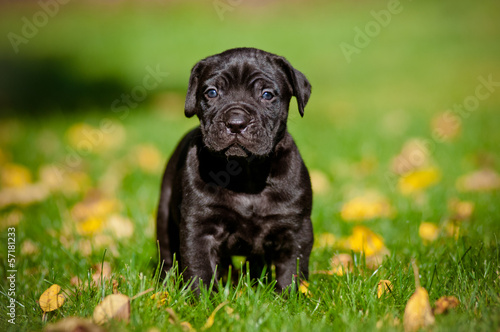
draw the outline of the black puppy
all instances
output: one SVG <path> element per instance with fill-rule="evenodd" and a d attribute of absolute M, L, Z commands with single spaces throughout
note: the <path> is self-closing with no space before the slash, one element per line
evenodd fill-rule
<path fill-rule="evenodd" d="M 217 272 L 230 264 L 232 255 L 247 256 L 252 277 L 260 276 L 265 265 L 275 264 L 277 290 L 281 291 L 291 284 L 295 277 L 308 278 L 308 263 L 313 241 L 313 233 L 311 220 L 312 194 L 308 171 L 286 126 L 289 103 L 292 96 L 296 97 L 300 114 L 304 114 L 304 108 L 310 96 L 311 86 L 304 75 L 292 67 L 285 58 L 253 48 L 237 48 L 200 60 L 192 69 L 185 104 L 185 116 L 197 115 L 201 124 L 182 139 L 169 161 L 163 179 L 157 217 L 157 237 L 164 270 L 172 268 L 174 253 L 186 280 L 192 279 L 196 290 L 200 279 L 207 285 Z"/>

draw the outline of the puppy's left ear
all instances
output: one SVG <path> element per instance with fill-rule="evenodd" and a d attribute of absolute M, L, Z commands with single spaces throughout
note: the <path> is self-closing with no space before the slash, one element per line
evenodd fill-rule
<path fill-rule="evenodd" d="M 300 115 L 303 116 L 304 114 L 304 109 L 309 99 L 311 92 L 311 85 L 307 79 L 304 74 L 292 67 L 292 66 L 286 59 L 282 57 L 277 58 L 278 63 L 285 73 L 291 86 L 293 95 L 296 97 L 299 111 Z"/>
<path fill-rule="evenodd" d="M 197 93 L 199 81 L 199 77 L 202 69 L 204 66 L 204 62 L 200 61 L 192 68 L 187 91 L 185 103 L 185 116 L 189 118 L 196 114 L 198 110 L 197 97 Z"/>

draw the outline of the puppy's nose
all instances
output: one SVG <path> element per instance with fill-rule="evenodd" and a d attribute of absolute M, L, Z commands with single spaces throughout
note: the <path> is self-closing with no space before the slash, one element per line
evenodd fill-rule
<path fill-rule="evenodd" d="M 225 124 L 227 128 L 232 132 L 230 133 L 240 133 L 244 131 L 248 125 L 249 123 L 249 119 L 248 115 L 244 112 L 240 110 L 233 110 L 227 114 Z"/>

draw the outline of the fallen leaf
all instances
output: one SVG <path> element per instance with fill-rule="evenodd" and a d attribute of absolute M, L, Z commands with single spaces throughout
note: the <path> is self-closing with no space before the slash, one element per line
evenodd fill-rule
<path fill-rule="evenodd" d="M 419 227 L 419 235 L 426 243 L 431 242 L 436 240 L 438 236 L 439 232 L 439 230 L 438 226 L 433 223 L 427 222 L 422 222 Z"/>
<path fill-rule="evenodd" d="M 29 169 L 22 165 L 12 163 L 9 163 L 1 165 L 0 170 L 0 183 L 2 187 L 13 188 L 18 188 L 26 186 L 32 182 L 31 175 Z"/>
<path fill-rule="evenodd" d="M 95 324 L 90 320 L 77 317 L 68 317 L 63 319 L 56 323 L 51 324 L 46 326 L 44 330 L 46 332 L 105 332 L 105 330 L 99 326 Z"/>
<path fill-rule="evenodd" d="M 428 167 L 422 169 L 416 170 L 406 174 L 400 177 L 398 183 L 398 187 L 400 192 L 405 195 L 410 195 L 416 193 L 421 192 L 429 187 L 434 185 L 440 181 L 441 175 L 440 171 L 434 167 Z"/>
<path fill-rule="evenodd" d="M 458 299 L 454 296 L 441 296 L 435 303 L 434 313 L 435 315 L 439 314 L 443 314 L 447 312 L 450 309 L 457 308 L 460 303 Z"/>
<path fill-rule="evenodd" d="M 310 170 L 310 176 L 313 192 L 315 194 L 323 195 L 329 192 L 330 188 L 330 182 L 327 176 L 322 172 L 318 170 Z"/>
<path fill-rule="evenodd" d="M 393 158 L 391 168 L 392 172 L 398 175 L 404 175 L 428 166 L 430 162 L 430 153 L 424 140 L 415 138 L 406 142 L 403 147 L 401 151 L 397 156 Z"/>
<path fill-rule="evenodd" d="M 394 211 L 388 200 L 379 194 L 369 193 L 354 198 L 345 203 L 344 204 L 341 210 L 341 216 L 343 220 L 350 221 L 357 221 L 383 217 L 389 217 L 393 215 Z"/>
<path fill-rule="evenodd" d="M 93 268 L 95 271 L 92 276 L 92 279 L 96 285 L 100 285 L 102 281 L 111 279 L 112 273 L 111 266 L 109 262 L 104 262 L 94 266 Z"/>
<path fill-rule="evenodd" d="M 84 200 L 78 203 L 72 208 L 71 213 L 74 219 L 78 221 L 82 221 L 86 220 L 90 218 L 104 218 L 110 215 L 118 209 L 119 204 L 116 199 L 106 197 L 103 193 L 98 190 L 90 190 L 85 197 Z"/>
<path fill-rule="evenodd" d="M 343 248 L 357 252 L 363 252 L 367 257 L 379 254 L 389 254 L 388 248 L 386 248 L 382 237 L 364 226 L 355 226 L 352 231 L 352 235 L 340 241 Z"/>
<path fill-rule="evenodd" d="M 103 228 L 103 224 L 104 222 L 102 218 L 94 217 L 89 217 L 89 218 L 83 221 L 77 223 L 77 230 L 79 234 L 84 235 L 92 235 L 98 232 Z"/>
<path fill-rule="evenodd" d="M 353 260 L 351 255 L 349 254 L 339 254 L 334 256 L 333 256 L 330 261 L 331 266 L 332 268 L 332 272 L 337 275 L 341 276 L 347 273 L 348 272 L 352 272 L 353 270 Z"/>
<path fill-rule="evenodd" d="M 61 286 L 54 284 L 43 292 L 39 299 L 39 304 L 43 312 L 49 312 L 55 310 L 59 308 L 64 304 L 65 298 L 63 294 L 59 294 L 61 290 Z"/>
<path fill-rule="evenodd" d="M 150 298 L 153 300 L 157 299 L 157 307 L 159 307 L 165 304 L 167 301 L 169 297 L 169 293 L 166 291 L 162 291 L 164 292 L 159 292 L 152 295 Z"/>
<path fill-rule="evenodd" d="M 448 209 L 451 213 L 452 214 L 451 219 L 456 220 L 463 220 L 470 219 L 475 207 L 474 202 L 468 201 L 460 201 L 459 199 L 453 198 L 455 199 L 450 199 L 448 202 Z"/>
<path fill-rule="evenodd" d="M 299 291 L 301 293 L 307 296 L 308 297 L 312 297 L 312 293 L 309 290 L 309 283 L 305 280 L 300 280 Z"/>
<path fill-rule="evenodd" d="M 438 114 L 432 119 L 431 126 L 433 136 L 436 140 L 441 141 L 451 141 L 459 135 L 461 131 L 461 119 L 451 111 L 447 111 Z"/>
<path fill-rule="evenodd" d="M 336 242 L 336 236 L 330 233 L 323 233 L 318 236 L 315 236 L 316 244 L 315 242 L 315 247 L 320 248 L 329 248 L 334 246 Z"/>
<path fill-rule="evenodd" d="M 33 242 L 31 240 L 27 239 L 23 241 L 21 247 L 21 254 L 27 256 L 31 256 L 39 253 L 40 251 L 39 247 Z"/>
<path fill-rule="evenodd" d="M 105 297 L 102 302 L 98 304 L 94 310 L 93 315 L 93 319 L 95 323 L 101 325 L 107 322 L 112 319 L 117 320 L 128 322 L 130 317 L 130 301 L 129 297 L 123 294 L 112 294 Z"/>
<path fill-rule="evenodd" d="M 125 140 L 126 134 L 124 127 L 117 121 L 108 120 L 106 124 L 99 127 L 95 127 L 86 123 L 77 123 L 71 126 L 66 132 L 66 137 L 70 146 L 74 149 L 87 154 L 90 153 L 102 153 L 121 146 Z"/>
<path fill-rule="evenodd" d="M 391 281 L 387 280 L 380 280 L 377 287 L 377 297 L 380 298 L 385 294 L 387 293 L 388 295 L 391 291 L 392 293 L 392 285 Z"/>
<path fill-rule="evenodd" d="M 203 327 L 203 329 L 207 329 L 213 326 L 215 320 L 215 316 L 218 311 L 223 307 L 229 303 L 228 301 L 224 301 L 218 305 L 210 315 L 207 320 Z M 182 323 L 181 324 L 182 326 Z"/>
<path fill-rule="evenodd" d="M 162 170 L 165 161 L 163 157 L 159 151 L 156 147 L 150 144 L 144 144 L 140 145 L 136 145 L 132 150 L 131 155 L 131 159 L 143 172 L 152 174 L 156 174 Z"/>
<path fill-rule="evenodd" d="M 417 287 L 415 292 L 408 301 L 405 309 L 403 322 L 404 324 L 404 328 L 406 332 L 413 331 L 417 331 L 433 324 L 435 320 L 432 311 L 429 301 L 429 297 L 427 291 L 421 287 Z"/>
<path fill-rule="evenodd" d="M 0 209 L 10 205 L 19 205 L 23 206 L 42 201 L 46 199 L 49 195 L 49 191 L 44 185 L 39 183 L 29 184 L 19 187 L 4 188 L 0 190 Z"/>
<path fill-rule="evenodd" d="M 410 332 L 417 331 L 428 326 L 432 325 L 435 321 L 429 301 L 428 292 L 424 288 L 420 286 L 419 271 L 418 267 L 415 261 L 413 259 L 412 263 L 415 281 L 416 289 L 415 293 L 411 296 L 406 305 L 403 320 L 405 332 Z"/>
<path fill-rule="evenodd" d="M 456 186 L 459 191 L 466 192 L 479 192 L 490 191 L 500 189 L 500 176 L 497 172 L 489 168 L 485 168 L 480 170 L 475 171 L 462 176 L 456 181 Z"/>
<path fill-rule="evenodd" d="M 82 171 L 74 170 L 69 170 L 61 166 L 54 164 L 47 164 L 40 167 L 38 171 L 40 182 L 52 192 L 62 192 L 63 194 L 70 195 L 87 191 L 91 186 L 91 180 L 88 174 Z"/>
<path fill-rule="evenodd" d="M 109 217 L 104 225 L 104 229 L 114 236 L 119 239 L 128 238 L 132 236 L 134 232 L 134 225 L 131 220 L 125 217 L 115 214 Z"/>

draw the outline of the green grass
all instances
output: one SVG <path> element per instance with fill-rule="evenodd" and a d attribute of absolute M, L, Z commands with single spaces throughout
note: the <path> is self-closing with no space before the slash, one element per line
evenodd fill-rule
<path fill-rule="evenodd" d="M 434 115 L 461 103 L 476 90 L 479 75 L 500 82 L 497 1 L 487 1 L 480 6 L 467 2 L 445 1 L 437 3 L 426 1 L 402 2 L 404 10 L 348 64 L 339 49 L 340 42 L 353 42 L 355 26 L 362 27 L 371 20 L 370 11 L 386 9 L 388 2 L 314 2 L 286 5 L 282 2 L 254 7 L 238 6 L 221 21 L 210 4 L 165 2 L 143 6 L 116 3 L 99 9 L 85 5 L 69 4 L 15 55 L 5 39 L 0 46 L 1 53 L 24 64 L 44 58 L 66 59 L 73 73 L 83 81 L 112 77 L 124 83 L 126 94 L 144 78 L 146 66 L 160 65 L 170 76 L 123 120 L 110 110 L 112 101 L 121 95 L 109 95 L 109 105 L 68 110 L 54 108 L 43 113 L 28 110 L 2 109 L 0 120 L 0 168 L 7 162 L 27 166 L 36 182 L 41 165 L 64 164 L 71 147 L 66 131 L 77 122 L 98 126 L 102 118 L 111 118 L 124 129 L 125 137 L 116 147 L 83 156 L 76 169 L 88 175 L 90 183 L 74 193 L 56 192 L 40 202 L 25 206 L 13 205 L 0 209 L 0 331 L 41 330 L 47 325 L 72 316 L 91 318 L 96 305 L 113 290 L 113 284 L 72 286 L 71 277 L 90 280 L 96 266 L 108 261 L 120 292 L 131 297 L 151 288 L 155 290 L 132 300 L 129 324 L 116 322 L 106 327 L 110 330 L 182 330 L 179 322 L 188 322 L 197 330 L 202 330 L 211 313 L 223 302 L 209 331 L 378 330 L 403 330 L 403 312 L 416 287 L 411 262 L 414 258 L 419 266 L 422 286 L 428 290 L 431 305 L 442 296 L 457 296 L 461 305 L 445 315 L 438 315 L 432 331 L 497 331 L 500 327 L 500 191 L 462 192 L 455 187 L 459 176 L 486 166 L 500 172 L 500 116 L 500 91 L 495 91 L 467 117 L 461 117 L 462 133 L 452 142 L 436 142 L 432 137 L 431 121 Z M 335 245 L 327 248 L 314 247 L 311 257 L 310 297 L 294 292 L 285 296 L 274 293 L 271 281 L 251 280 L 243 273 L 236 284 L 221 283 L 217 292 L 203 292 L 198 299 L 183 286 L 175 270 L 161 283 L 154 275 L 157 264 L 154 221 L 162 170 L 149 173 L 137 166 L 132 153 L 138 144 L 155 145 L 165 162 L 184 133 L 197 124 L 196 119 L 184 119 L 182 100 L 191 67 L 200 58 L 235 46 L 254 46 L 286 56 L 296 68 L 304 72 L 314 87 L 304 118 L 299 117 L 294 100 L 290 107 L 289 128 L 309 169 L 322 172 L 328 180 L 329 190 L 315 194 L 312 218 L 316 237 L 328 232 L 339 238 L 349 236 L 355 225 L 364 225 L 382 237 L 391 254 L 375 269 L 366 266 L 364 255 Z M 93 188 L 107 189 L 102 183 L 105 174 L 124 174 L 110 196 L 121 202 L 117 212 L 132 221 L 135 233 L 125 238 L 112 237 L 104 246 L 92 237 L 93 250 L 83 251 L 80 244 L 90 239 L 75 232 L 70 210 Z M 406 141 L 417 136 L 430 142 L 432 162 L 443 173 L 440 181 L 416 198 L 402 195 L 396 188 L 397 177 L 390 172 L 391 161 Z M 341 205 L 356 191 L 374 189 L 386 196 L 397 214 L 356 223 L 341 220 Z M 447 205 L 452 197 L 473 202 L 476 208 L 469 220 L 461 221 L 459 238 L 443 236 L 428 245 L 417 235 L 421 221 L 431 221 L 443 227 L 450 216 Z M 15 214 L 22 215 L 16 227 L 16 298 L 18 302 L 15 327 L 7 322 L 7 225 Z M 1 11 L 0 35 L 21 30 L 21 16 L 32 16 L 37 7 L 19 8 L 4 7 Z M 44 316 L 37 302 L 42 292 L 55 282 L 67 294 L 64 306 Z M 341 276 L 316 273 L 330 268 L 330 257 L 340 252 L 351 254 L 355 263 L 353 271 Z M 393 283 L 392 293 L 377 299 L 377 283 L 384 278 Z M 167 302 L 158 307 L 151 294 L 167 290 Z M 170 324 L 167 308 L 174 310 L 178 323 Z M 26 254 L 25 244 L 32 243 L 38 249 Z"/>

